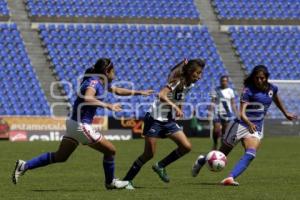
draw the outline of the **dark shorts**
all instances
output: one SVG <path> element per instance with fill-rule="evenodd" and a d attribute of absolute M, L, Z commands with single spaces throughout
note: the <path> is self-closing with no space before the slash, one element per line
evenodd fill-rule
<path fill-rule="evenodd" d="M 172 120 L 164 122 L 163 122 L 156 120 L 148 113 L 146 113 L 144 120 L 144 126 L 143 135 L 146 136 L 151 137 L 166 138 L 166 137 L 179 131 L 182 131 L 182 128 L 174 121 L 176 120 Z"/>
<path fill-rule="evenodd" d="M 226 115 L 219 114 L 215 114 L 214 117 L 213 122 L 216 123 L 228 123 L 234 119 L 235 118 L 231 115 L 229 116 L 225 114 Z"/>

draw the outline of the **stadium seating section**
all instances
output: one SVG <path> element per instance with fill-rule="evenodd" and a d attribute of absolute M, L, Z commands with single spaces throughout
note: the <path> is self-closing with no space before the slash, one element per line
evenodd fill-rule
<path fill-rule="evenodd" d="M 229 30 L 235 48 L 248 72 L 256 65 L 261 64 L 265 64 L 269 68 L 272 73 L 271 75 L 271 79 L 293 79 L 300 80 L 300 67 L 299 69 L 300 62 L 299 58 L 300 52 L 300 30 L 296 27 L 290 28 L 286 27 L 282 28 L 278 27 L 255 27 L 257 28 L 249 27 L 241 27 L 237 28 L 232 26 Z"/>
<path fill-rule="evenodd" d="M 9 11 L 6 0 L 0 0 L 0 16 L 8 16 L 9 15 Z"/>
<path fill-rule="evenodd" d="M 300 19 L 300 1 L 296 0 L 214 0 L 212 1 L 219 18 L 224 19 Z"/>
<path fill-rule="evenodd" d="M 50 109 L 44 94 L 41 89 L 40 84 L 32 67 L 24 46 L 22 39 L 18 30 L 16 24 L 1 24 L 0 27 L 0 89 L 0 115 L 50 115 Z"/>
<path fill-rule="evenodd" d="M 27 8 L 31 16 L 45 16 L 52 17 L 59 16 L 70 17 L 74 16 L 85 17 L 108 17 L 131 18 L 163 18 L 170 19 L 168 18 L 177 19 L 199 19 L 199 13 L 195 5 L 193 0 L 54 0 L 50 1 L 26 0 Z"/>
<path fill-rule="evenodd" d="M 188 101 L 195 104 L 202 101 L 207 102 L 210 100 L 209 93 L 213 85 L 217 85 L 219 75 L 228 74 L 218 54 L 214 43 L 206 27 L 202 28 L 198 26 L 146 26 L 142 25 L 138 26 L 134 25 L 98 25 L 94 26 L 90 25 L 48 25 L 50 26 L 40 25 L 40 36 L 48 52 L 51 61 L 60 80 L 65 80 L 77 85 L 76 77 L 82 74 L 87 67 L 92 66 L 99 57 L 111 57 L 116 68 L 116 74 L 119 80 L 128 81 L 132 81 L 137 89 L 144 89 L 151 88 L 157 91 L 165 84 L 170 68 L 185 58 L 203 58 L 207 61 L 207 66 L 204 71 L 204 78 L 193 90 L 192 94 L 188 97 Z M 136 97 L 120 100 L 123 102 L 130 102 L 136 105 L 145 102 L 152 103 L 154 96 L 150 98 Z M 135 112 L 122 112 L 119 114 L 127 117 L 132 116 L 137 116 Z M 200 109 L 202 116 L 205 116 L 206 105 Z M 71 90 L 66 84 L 64 89 L 68 95 Z M 144 107 L 137 113 L 143 116 L 145 111 Z M 70 98 L 71 103 L 75 100 L 75 96 L 73 92 Z M 118 100 L 110 95 L 108 99 L 113 102 Z"/>

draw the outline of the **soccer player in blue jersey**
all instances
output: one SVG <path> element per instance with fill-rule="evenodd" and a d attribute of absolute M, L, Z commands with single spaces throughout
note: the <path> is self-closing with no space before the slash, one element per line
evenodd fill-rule
<path fill-rule="evenodd" d="M 235 179 L 245 171 L 250 163 L 256 156 L 257 149 L 259 148 L 263 134 L 262 129 L 265 115 L 273 101 L 288 120 L 293 120 L 297 118 L 297 116 L 286 111 L 282 103 L 278 94 L 278 88 L 274 85 L 268 82 L 269 74 L 268 70 L 265 66 L 259 65 L 254 68 L 249 76 L 244 80 L 244 88 L 240 102 L 240 118 L 232 122 L 228 127 L 222 141 L 222 145 L 219 150 L 227 156 L 237 143 L 241 141 L 245 150 L 245 154 L 241 158 L 230 173 L 228 177 L 221 181 L 221 184 L 236 186 L 240 184 Z M 200 155 L 195 162 L 192 168 L 192 174 L 195 178 L 206 162 L 206 158 L 204 155 Z"/>
<path fill-rule="evenodd" d="M 212 103 L 211 110 L 213 114 L 213 148 L 211 149 L 217 149 L 218 145 L 218 140 L 221 136 L 225 134 L 225 131 L 230 121 L 234 120 L 235 114 L 237 117 L 238 113 L 237 108 L 234 100 L 235 96 L 233 89 L 229 87 L 229 78 L 227 75 L 223 75 L 220 79 L 220 86 L 215 88 L 212 92 L 211 97 L 212 95 Z"/>
<path fill-rule="evenodd" d="M 127 189 L 134 189 L 132 181 L 138 173 L 143 165 L 152 158 L 155 152 L 156 148 L 157 139 L 167 137 L 174 141 L 179 146 L 167 156 L 152 166 L 152 168 L 158 175 L 162 181 L 166 182 L 170 181 L 165 169 L 168 165 L 175 161 L 186 154 L 191 150 L 191 144 L 180 127 L 175 121 L 175 117 L 183 117 L 183 114 L 181 106 L 185 99 L 186 94 L 201 77 L 202 71 L 205 65 L 204 61 L 198 59 L 193 60 L 184 60 L 173 68 L 168 78 L 168 84 L 160 90 L 158 97 L 153 104 L 150 112 L 147 113 L 144 118 L 144 129 L 143 133 L 145 141 L 144 151 L 134 162 L 124 178 L 124 180 L 129 181 Z"/>
<path fill-rule="evenodd" d="M 123 188 L 128 185 L 128 181 L 123 181 L 119 180 L 114 177 L 114 168 L 115 170 L 114 158 L 116 151 L 115 147 L 110 141 L 106 140 L 100 132 L 92 127 L 92 122 L 98 108 L 105 108 L 117 112 L 121 111 L 122 109 L 120 104 L 111 104 L 103 102 L 104 95 L 106 90 L 115 94 L 124 96 L 135 95 L 149 95 L 154 91 L 150 90 L 138 91 L 115 87 L 111 87 L 111 83 L 115 76 L 113 64 L 110 59 L 104 58 L 100 58 L 93 67 L 86 70 L 85 75 L 81 83 L 77 98 L 73 106 L 71 119 L 66 120 L 66 134 L 63 138 L 57 152 L 50 152 L 42 154 L 30 160 L 25 161 L 21 160 L 17 160 L 15 168 L 13 172 L 12 179 L 13 183 L 17 184 L 19 177 L 29 170 L 55 163 L 65 162 L 77 147 L 79 143 L 86 145 L 104 154 L 103 161 L 103 165 L 105 176 L 105 185 L 107 189 L 114 189 Z"/>

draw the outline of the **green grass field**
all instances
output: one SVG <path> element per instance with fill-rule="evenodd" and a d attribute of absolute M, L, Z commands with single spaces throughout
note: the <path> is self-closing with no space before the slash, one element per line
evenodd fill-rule
<path fill-rule="evenodd" d="M 151 165 L 172 150 L 175 146 L 170 140 L 160 140 L 158 144 L 158 150 L 153 160 L 146 164 L 139 173 L 134 182 L 137 189 L 133 191 L 120 190 L 106 191 L 103 184 L 104 180 L 102 165 L 102 155 L 88 147 L 80 146 L 66 163 L 54 165 L 28 172 L 22 178 L 17 186 L 13 185 L 10 178 L 16 159 L 22 158 L 26 160 L 43 152 L 55 150 L 59 144 L 55 142 L 43 142 L 21 143 L 0 142 L 1 161 L 0 180 L 0 199 L 16 199 L 29 200 L 52 199 L 57 200 L 92 199 L 165 199 L 187 199 L 218 200 L 228 199 L 233 200 L 237 199 L 274 200 L 300 200 L 300 194 L 300 137 L 268 137 L 264 139 L 257 157 L 245 173 L 237 180 L 241 183 L 239 187 L 225 187 L 216 184 L 227 175 L 235 163 L 243 153 L 242 149 L 239 145 L 229 157 L 229 162 L 227 166 L 222 172 L 216 173 L 211 172 L 205 167 L 197 178 L 192 178 L 189 173 L 192 164 L 199 153 L 207 151 L 211 142 L 207 139 L 192 139 L 193 151 L 183 158 L 169 166 L 167 170 L 172 182 L 168 184 L 161 182 L 157 175 L 152 172 Z M 113 142 L 116 146 L 118 151 L 116 159 L 116 176 L 123 177 L 134 160 L 143 150 L 143 140 L 134 140 L 126 142 Z"/>

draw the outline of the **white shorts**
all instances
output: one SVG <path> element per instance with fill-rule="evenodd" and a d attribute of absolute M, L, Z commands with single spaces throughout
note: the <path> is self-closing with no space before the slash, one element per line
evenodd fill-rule
<path fill-rule="evenodd" d="M 69 119 L 67 120 L 66 121 L 66 133 L 65 137 L 68 138 L 72 138 L 84 145 L 92 144 L 97 142 L 101 140 L 103 137 L 103 136 L 99 131 L 92 127 L 92 125 L 84 123 L 82 123 Z"/>
<path fill-rule="evenodd" d="M 232 147 L 236 145 L 241 139 L 245 138 L 254 137 L 260 140 L 263 138 L 263 132 L 261 131 L 257 131 L 253 133 L 250 133 L 248 128 L 246 127 L 245 127 L 238 122 L 232 121 L 234 122 L 230 122 L 222 139 L 223 143 Z"/>

